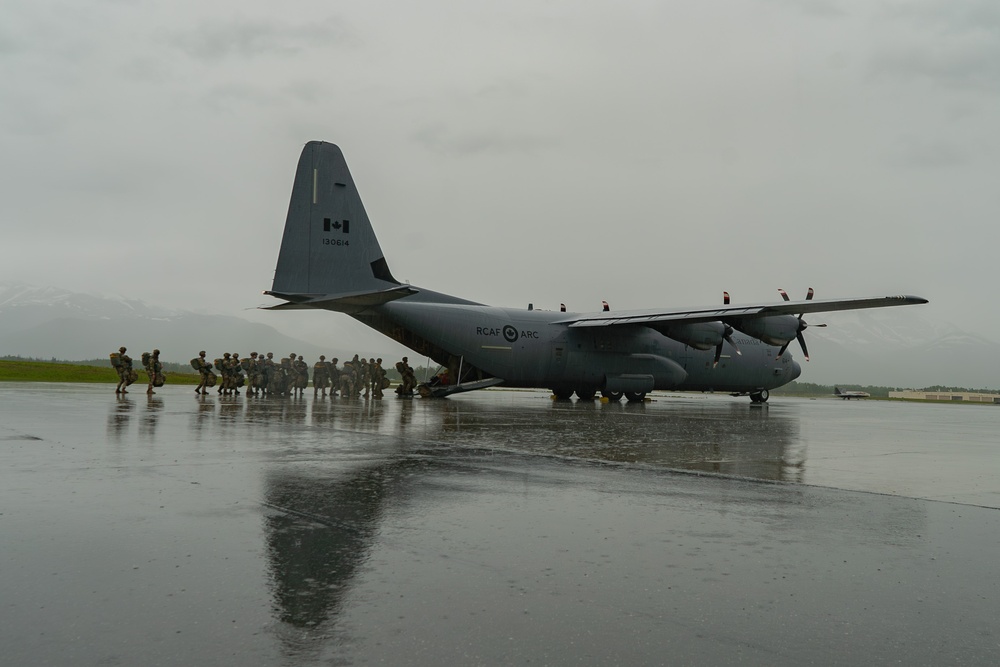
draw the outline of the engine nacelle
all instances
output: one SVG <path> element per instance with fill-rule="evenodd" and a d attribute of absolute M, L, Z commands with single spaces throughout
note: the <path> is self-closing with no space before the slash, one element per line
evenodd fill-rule
<path fill-rule="evenodd" d="M 711 350 L 721 344 L 727 334 L 726 325 L 718 321 L 700 322 L 687 324 L 677 323 L 671 323 L 664 325 L 658 325 L 655 329 L 665 336 L 699 350 Z"/>
<path fill-rule="evenodd" d="M 780 347 L 795 339 L 800 329 L 800 319 L 793 315 L 773 315 L 759 318 L 734 318 L 729 321 L 734 328 L 744 333 L 771 345 Z"/>

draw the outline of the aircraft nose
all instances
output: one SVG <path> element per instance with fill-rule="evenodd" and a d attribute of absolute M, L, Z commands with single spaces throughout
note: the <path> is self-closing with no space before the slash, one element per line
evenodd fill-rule
<path fill-rule="evenodd" d="M 802 371 L 801 367 L 797 362 L 793 360 L 790 364 L 789 372 L 789 381 L 795 380 L 800 376 Z"/>

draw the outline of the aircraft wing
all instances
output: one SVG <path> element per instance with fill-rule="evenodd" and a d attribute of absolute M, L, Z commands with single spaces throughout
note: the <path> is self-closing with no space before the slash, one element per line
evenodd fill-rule
<path fill-rule="evenodd" d="M 798 315 L 806 313 L 852 310 L 908 305 L 925 304 L 928 300 L 920 297 L 904 295 L 871 297 L 829 300 L 815 300 L 785 301 L 768 304 L 742 305 L 727 305 L 697 309 L 662 309 L 604 312 L 580 314 L 554 322 L 572 327 L 598 327 L 630 325 L 654 326 L 658 323 L 672 322 L 687 323 L 718 321 L 737 318 L 750 319 L 778 315 Z"/>

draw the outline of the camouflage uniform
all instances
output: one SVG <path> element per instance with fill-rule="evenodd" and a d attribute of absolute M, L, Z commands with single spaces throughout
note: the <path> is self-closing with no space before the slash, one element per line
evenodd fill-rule
<path fill-rule="evenodd" d="M 297 359 L 292 362 L 294 377 L 294 389 L 298 396 L 302 397 L 304 393 L 304 389 L 308 387 L 308 365 L 300 354 Z"/>
<path fill-rule="evenodd" d="M 132 360 L 129 356 L 125 354 L 126 350 L 124 346 L 119 348 L 118 356 L 118 364 L 115 368 L 119 377 L 119 381 L 116 390 L 116 394 L 123 394 L 128 392 L 124 389 L 134 381 L 132 366 Z"/>
<path fill-rule="evenodd" d="M 234 353 L 230 362 L 230 374 L 232 387 L 234 395 L 239 395 L 239 387 L 243 386 L 245 381 L 242 364 L 240 359 L 238 353 Z"/>
<path fill-rule="evenodd" d="M 160 350 L 154 349 L 148 360 L 148 364 L 144 366 L 149 381 L 146 394 L 154 394 L 153 386 L 161 387 L 165 380 L 162 370 L 162 364 L 159 359 Z"/>
<path fill-rule="evenodd" d="M 331 398 L 337 395 L 337 391 L 340 385 L 341 370 L 336 367 L 340 359 L 336 358 L 333 358 L 328 366 L 330 381 L 330 394 Z"/>
<path fill-rule="evenodd" d="M 372 397 L 374 399 L 383 399 L 383 382 L 385 378 L 385 372 L 381 365 L 382 360 L 380 358 L 376 359 L 372 359 L 369 367 Z"/>
<path fill-rule="evenodd" d="M 192 360 L 192 366 L 199 372 L 200 378 L 199 385 L 195 388 L 195 393 L 202 394 L 208 394 L 206 388 L 210 386 L 211 366 L 205 358 L 206 352 L 200 350 L 199 356 Z"/>
<path fill-rule="evenodd" d="M 354 362 L 345 362 L 340 375 L 340 384 L 341 398 L 355 397 L 353 382 L 354 370 Z"/>
<path fill-rule="evenodd" d="M 222 378 L 217 393 L 224 395 L 230 394 L 232 388 L 231 367 L 230 353 L 224 353 L 224 358 L 215 360 L 215 367 L 220 371 Z"/>
<path fill-rule="evenodd" d="M 284 376 L 282 373 L 280 364 L 274 362 L 274 352 L 267 352 L 267 358 L 264 362 L 264 372 L 267 377 L 267 393 L 281 395 L 285 390 Z"/>
<path fill-rule="evenodd" d="M 314 399 L 318 394 L 319 390 L 322 389 L 322 398 L 326 398 L 326 391 L 330 378 L 328 365 L 325 360 L 325 355 L 321 355 L 318 361 L 314 364 L 313 373 Z"/>
<path fill-rule="evenodd" d="M 244 359 L 244 367 L 247 372 L 247 395 L 259 396 L 262 384 L 261 362 L 258 358 L 258 353 L 253 351 L 248 359 Z"/>
<path fill-rule="evenodd" d="M 363 358 L 359 360 L 358 371 L 358 384 L 356 384 L 356 389 L 359 393 L 363 389 L 365 398 L 369 398 L 370 392 L 369 382 L 370 378 L 370 374 L 369 363 Z"/>
<path fill-rule="evenodd" d="M 403 357 L 401 362 L 404 368 L 401 372 L 401 394 L 408 396 L 412 395 L 417 384 L 413 369 L 408 363 L 408 357 Z"/>

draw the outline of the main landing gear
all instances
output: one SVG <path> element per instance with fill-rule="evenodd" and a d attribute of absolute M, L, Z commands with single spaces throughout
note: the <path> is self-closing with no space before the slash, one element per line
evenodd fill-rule
<path fill-rule="evenodd" d="M 646 396 L 646 392 L 617 392 L 602 390 L 600 394 L 610 402 L 619 402 L 623 397 L 630 403 L 640 403 L 644 401 Z M 597 390 L 592 388 L 590 389 L 576 389 L 575 392 L 579 400 L 584 401 L 589 401 L 595 398 Z M 552 390 L 553 396 L 558 400 L 569 400 L 575 391 L 573 390 L 562 388 Z"/>
<path fill-rule="evenodd" d="M 618 402 L 624 396 L 628 403 L 642 403 L 646 396 L 646 392 L 624 392 L 602 391 L 602 396 L 608 399 L 609 402 Z"/>

